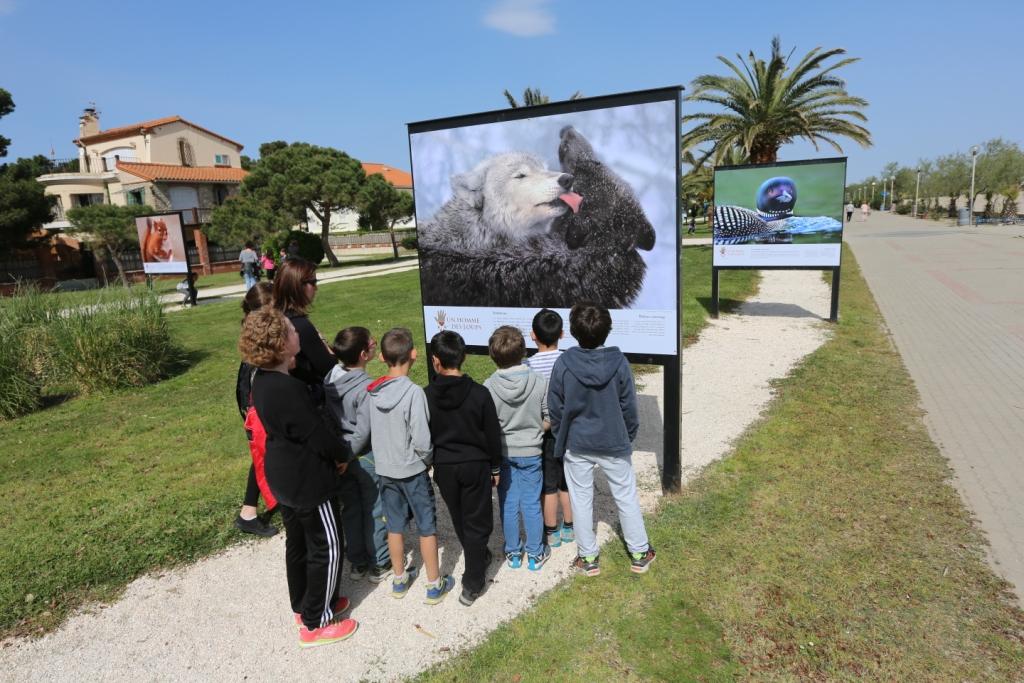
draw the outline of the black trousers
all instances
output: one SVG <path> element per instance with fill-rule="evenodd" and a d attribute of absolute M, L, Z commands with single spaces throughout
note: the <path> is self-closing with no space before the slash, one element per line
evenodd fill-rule
<path fill-rule="evenodd" d="M 256 507 L 258 504 L 260 493 L 256 476 L 254 463 L 250 465 L 245 494 L 243 501 L 243 505 Z"/>
<path fill-rule="evenodd" d="M 313 508 L 301 509 L 280 505 L 282 518 L 286 532 L 286 565 L 288 585 L 292 610 L 301 614 L 303 624 L 311 630 L 327 625 L 334 617 L 332 607 L 339 596 L 344 542 L 340 524 L 340 514 L 337 500 L 333 498 Z"/>
<path fill-rule="evenodd" d="M 462 579 L 462 586 L 470 592 L 480 592 L 484 589 L 487 560 L 487 546 L 493 527 L 490 464 L 484 461 L 456 464 L 434 464 L 434 480 L 450 513 L 456 533 L 463 548 L 465 557 L 465 572 Z"/>

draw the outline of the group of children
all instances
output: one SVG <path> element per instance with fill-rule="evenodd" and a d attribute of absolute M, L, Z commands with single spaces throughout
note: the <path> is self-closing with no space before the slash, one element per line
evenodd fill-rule
<path fill-rule="evenodd" d="M 347 327 L 336 334 L 332 348 L 339 365 L 324 380 L 327 407 L 348 449 L 338 465 L 340 513 L 353 578 L 381 582 L 391 576 L 391 596 L 403 599 L 417 577 L 417 567 L 405 565 L 404 533 L 414 519 L 425 572 L 426 603 L 438 604 L 454 589 L 455 579 L 439 572 L 434 483 L 446 505 L 466 558 L 460 602 L 469 607 L 485 591 L 485 572 L 492 559 L 487 543 L 493 530 L 492 489 L 497 489 L 506 563 L 512 569 L 540 570 L 551 556 L 551 548 L 573 540 L 578 544 L 574 566 L 589 577 L 600 573 L 593 509 L 594 468 L 600 467 L 607 476 L 634 572 L 645 573 L 656 556 L 645 532 L 631 460 L 631 445 L 639 426 L 634 384 L 628 363 L 619 348 L 603 346 L 612 326 L 609 311 L 600 305 L 576 304 L 570 315 L 570 332 L 579 344 L 564 352 L 558 349 L 563 323 L 557 312 L 545 309 L 534 317 L 531 336 L 539 351 L 527 360 L 525 339 L 517 327 L 501 326 L 489 338 L 489 354 L 498 369 L 480 385 L 462 372 L 466 351 L 464 339 L 454 331 L 441 331 L 428 342 L 434 378 L 424 390 L 408 377 L 418 355 L 410 331 L 404 328 L 391 329 L 377 342 L 366 327 Z M 386 375 L 372 380 L 365 368 L 377 355 L 388 367 Z M 311 628 L 308 645 L 341 640 L 327 632 L 319 639 Z M 334 514 L 329 504 L 320 514 Z M 266 473 L 272 490 L 275 479 Z"/>

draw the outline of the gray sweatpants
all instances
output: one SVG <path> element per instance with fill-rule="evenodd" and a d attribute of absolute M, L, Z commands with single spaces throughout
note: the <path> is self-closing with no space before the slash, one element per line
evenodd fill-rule
<path fill-rule="evenodd" d="M 597 555 L 599 551 L 593 517 L 594 469 L 599 466 L 607 479 L 612 497 L 618 509 L 619 521 L 627 548 L 631 552 L 646 552 L 649 547 L 648 537 L 639 504 L 635 475 L 632 465 L 631 456 L 615 456 L 579 454 L 566 451 L 564 458 L 564 470 L 574 517 L 574 526 L 578 555 L 583 557 Z"/>

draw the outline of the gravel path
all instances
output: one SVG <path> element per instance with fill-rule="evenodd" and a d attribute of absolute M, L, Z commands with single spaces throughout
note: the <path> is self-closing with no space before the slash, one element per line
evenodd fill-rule
<path fill-rule="evenodd" d="M 359 632 L 348 642 L 300 651 L 286 596 L 283 556 L 283 534 L 268 540 L 246 542 L 192 565 L 135 580 L 116 603 L 78 612 L 61 629 L 38 640 L 6 640 L 0 650 L 0 669 L 8 680 L 307 680 L 390 680 L 412 675 L 484 639 L 499 624 L 531 606 L 537 597 L 568 577 L 576 545 L 562 545 L 542 571 L 510 570 L 496 561 L 490 568 L 491 588 L 470 608 L 462 607 L 454 594 L 434 608 L 421 603 L 422 584 L 401 602 L 388 595 L 389 585 L 347 581 L 343 584 L 354 605 L 352 615 L 362 623 Z M 714 321 L 685 353 L 682 429 L 684 479 L 727 452 L 732 442 L 756 420 L 772 396 L 770 381 L 785 376 L 803 357 L 823 343 L 828 333 L 821 320 L 829 311 L 828 289 L 817 271 L 765 271 L 759 294 L 735 313 Z M 658 465 L 661 455 L 661 375 L 648 375 L 640 399 L 642 427 L 634 457 L 644 510 L 653 512 L 660 494 Z M 438 520 L 442 570 L 461 576 L 461 551 L 440 498 Z M 601 481 L 595 507 L 601 539 L 610 540 L 614 507 Z M 491 549 L 500 557 L 499 533 L 492 536 Z"/>

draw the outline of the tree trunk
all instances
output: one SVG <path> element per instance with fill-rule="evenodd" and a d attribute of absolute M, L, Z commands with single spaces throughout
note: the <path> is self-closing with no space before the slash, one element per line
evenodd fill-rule
<path fill-rule="evenodd" d="M 763 144 L 756 144 L 751 148 L 750 159 L 750 163 L 754 164 L 773 163 L 777 162 L 777 156 L 778 146 Z"/>
<path fill-rule="evenodd" d="M 339 263 L 337 256 L 334 253 L 329 241 L 329 229 L 331 213 L 331 206 L 325 206 L 323 210 L 321 237 L 322 244 L 324 251 L 329 263 L 334 267 L 338 267 Z"/>
<path fill-rule="evenodd" d="M 394 261 L 399 261 L 399 254 L 397 244 L 395 238 L 394 228 L 394 224 L 392 221 L 389 225 L 389 229 L 392 246 L 393 247 Z"/>
<path fill-rule="evenodd" d="M 112 260 L 113 260 L 118 271 L 118 276 L 123 286 L 127 286 L 128 282 L 125 271 L 118 254 L 117 250 L 110 248 L 109 250 Z"/>

